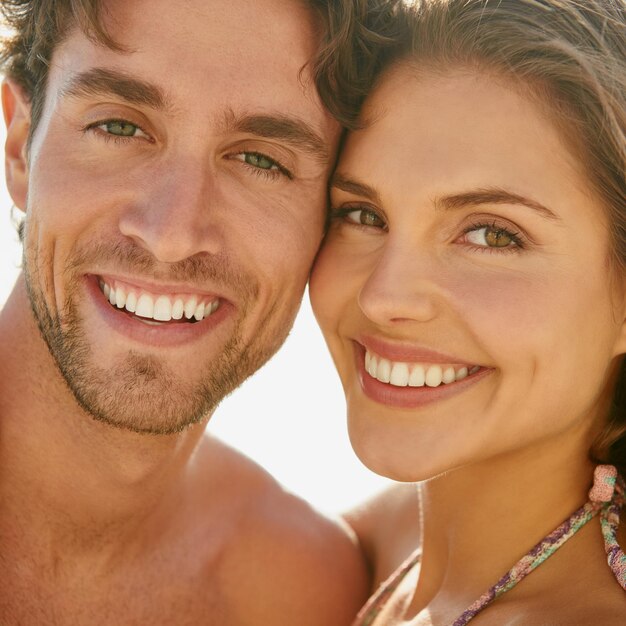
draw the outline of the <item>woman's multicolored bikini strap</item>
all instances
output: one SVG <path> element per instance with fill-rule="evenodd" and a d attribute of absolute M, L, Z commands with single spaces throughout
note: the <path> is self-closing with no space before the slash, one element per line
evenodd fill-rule
<path fill-rule="evenodd" d="M 600 513 L 601 526 L 608 563 L 621 587 L 626 590 L 626 556 L 618 544 L 617 533 L 620 522 L 620 514 L 624 503 L 625 484 L 613 465 L 598 465 L 594 473 L 594 482 L 589 494 L 589 501 L 574 513 L 526 554 L 493 586 L 474 603 L 454 622 L 452 626 L 464 626 L 496 599 L 511 589 L 553 554 L 594 517 Z M 368 626 L 372 624 L 404 577 L 420 560 L 420 551 L 411 556 L 378 591 L 360 612 L 353 626 Z"/>

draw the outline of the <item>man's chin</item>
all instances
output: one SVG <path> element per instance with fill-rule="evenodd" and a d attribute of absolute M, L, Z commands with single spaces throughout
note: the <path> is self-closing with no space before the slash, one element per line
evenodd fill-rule
<path fill-rule="evenodd" d="M 75 398 L 84 411 L 94 420 L 117 429 L 149 435 L 170 435 L 182 432 L 191 426 L 205 421 L 215 408 L 220 399 L 202 384 L 198 384 L 194 387 L 187 382 L 183 383 L 150 368 L 145 368 L 140 372 L 131 368 L 122 373 L 118 370 L 97 380 L 92 377 L 91 381 L 79 380 L 66 380 Z"/>

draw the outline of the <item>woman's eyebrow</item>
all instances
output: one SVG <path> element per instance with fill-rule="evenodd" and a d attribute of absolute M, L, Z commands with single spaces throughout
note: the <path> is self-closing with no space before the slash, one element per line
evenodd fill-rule
<path fill-rule="evenodd" d="M 525 206 L 539 213 L 545 218 L 555 221 L 562 220 L 555 212 L 537 201 L 495 186 L 494 188 L 481 188 L 437 198 L 435 203 L 437 207 L 446 210 L 453 210 L 487 204 L 516 204 Z M 366 184 L 346 177 L 336 173 L 331 182 L 331 186 L 351 194 L 362 196 L 377 204 L 381 204 L 380 195 L 374 188 Z"/>
<path fill-rule="evenodd" d="M 498 187 L 491 188 L 481 188 L 438 198 L 435 203 L 437 207 L 446 210 L 453 210 L 465 208 L 469 206 L 478 206 L 488 204 L 515 204 L 524 206 L 535 211 L 545 218 L 554 221 L 561 221 L 561 218 L 552 210 L 537 201 Z"/>
<path fill-rule="evenodd" d="M 381 204 L 380 196 L 374 188 L 364 183 L 346 177 L 336 172 L 331 181 L 330 186 L 349 193 L 365 197 L 377 205 Z"/>

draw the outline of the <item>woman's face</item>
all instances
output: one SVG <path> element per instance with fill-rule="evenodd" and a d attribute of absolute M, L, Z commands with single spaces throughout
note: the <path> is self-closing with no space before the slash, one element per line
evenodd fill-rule
<path fill-rule="evenodd" d="M 608 222 L 585 177 L 583 168 L 548 115 L 515 84 L 474 70 L 419 74 L 406 64 L 389 71 L 364 109 L 365 128 L 349 135 L 331 190 L 333 221 L 311 278 L 311 301 L 338 369 L 347 399 L 350 436 L 358 456 L 373 470 L 400 480 L 420 480 L 453 468 L 502 455 L 589 445 L 593 427 L 601 418 L 600 406 L 607 397 L 607 382 L 625 345 L 623 326 L 625 311 L 622 283 L 610 269 Z"/>

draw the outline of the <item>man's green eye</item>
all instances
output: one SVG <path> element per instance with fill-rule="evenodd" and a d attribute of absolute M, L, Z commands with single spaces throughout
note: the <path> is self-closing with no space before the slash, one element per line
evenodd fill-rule
<path fill-rule="evenodd" d="M 268 170 L 275 169 L 279 169 L 276 163 L 267 157 L 263 155 L 255 153 L 245 153 L 244 158 L 244 162 L 249 165 L 263 169 Z"/>
<path fill-rule="evenodd" d="M 117 120 L 107 122 L 103 125 L 106 131 L 107 132 L 113 135 L 124 137 L 131 137 L 135 135 L 139 129 L 136 125 L 128 122 Z"/>

